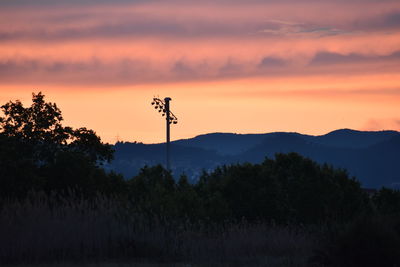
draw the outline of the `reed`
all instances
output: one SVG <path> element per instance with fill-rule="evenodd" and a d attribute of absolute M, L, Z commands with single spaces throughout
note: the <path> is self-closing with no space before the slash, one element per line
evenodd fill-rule
<path fill-rule="evenodd" d="M 72 262 L 81 263 L 114 261 L 123 262 L 162 262 L 166 263 L 187 262 L 195 264 L 235 264 L 256 265 L 261 264 L 271 266 L 306 266 L 316 244 L 316 238 L 311 232 L 304 228 L 292 226 L 280 226 L 263 223 L 229 222 L 215 224 L 203 222 L 195 222 L 184 219 L 169 219 L 147 213 L 134 212 L 134 205 L 128 202 L 100 195 L 90 200 L 81 198 L 71 193 L 66 198 L 58 195 L 33 192 L 25 200 L 6 200 L 1 203 L 0 212 L 0 264 L 34 264 Z"/>

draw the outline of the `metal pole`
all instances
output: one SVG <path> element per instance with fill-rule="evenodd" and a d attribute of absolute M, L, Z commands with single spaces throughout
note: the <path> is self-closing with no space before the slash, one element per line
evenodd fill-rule
<path fill-rule="evenodd" d="M 158 98 L 154 97 L 152 102 L 151 103 L 158 112 L 162 112 L 162 116 L 166 116 L 166 169 L 171 172 L 170 165 L 170 124 L 177 124 L 178 120 L 176 116 L 170 111 L 170 101 L 173 100 L 169 97 L 164 98 L 164 101 Z"/>
<path fill-rule="evenodd" d="M 170 123 L 171 125 L 170 116 L 170 104 L 171 98 L 167 97 L 163 100 L 165 100 L 165 104 L 166 120 L 166 166 L 168 171 L 170 171 Z"/>

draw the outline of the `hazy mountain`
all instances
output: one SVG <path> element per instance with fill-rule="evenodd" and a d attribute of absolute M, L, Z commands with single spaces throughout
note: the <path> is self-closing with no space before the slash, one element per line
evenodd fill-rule
<path fill-rule="evenodd" d="M 376 144 L 399 134 L 397 131 L 381 131 L 377 132 L 365 131 L 359 131 L 348 129 L 339 129 L 331 132 L 325 135 L 318 136 L 306 135 L 295 133 L 280 132 L 260 134 L 244 134 L 222 133 L 213 133 L 200 135 L 190 139 L 183 139 L 175 141 L 172 143 L 185 146 L 201 148 L 218 151 L 217 152 L 222 155 L 236 155 L 245 151 L 265 141 L 265 139 L 277 136 L 290 135 L 295 135 L 300 137 L 309 142 L 328 146 L 350 148 L 361 148 Z"/>
<path fill-rule="evenodd" d="M 215 151 L 221 155 L 236 155 L 243 152 L 256 145 L 263 141 L 267 134 L 245 134 L 223 133 L 213 133 L 209 134 L 200 135 L 190 139 L 183 139 L 172 142 L 175 144 L 190 147 L 202 148 Z"/>
<path fill-rule="evenodd" d="M 165 164 L 166 152 L 166 148 L 165 144 L 153 144 L 131 143 L 124 143 L 120 142 L 115 144 L 115 160 L 107 167 L 125 175 L 125 177 L 129 178 L 137 174 L 140 169 L 145 166 L 150 166 L 162 163 Z M 199 174 L 203 170 L 210 170 L 220 165 L 228 163 L 224 157 L 219 155 L 214 151 L 200 148 L 184 146 L 173 144 L 171 146 L 171 160 L 173 164 L 174 173 L 185 173 L 190 177 L 194 177 Z"/>
<path fill-rule="evenodd" d="M 377 132 L 365 131 L 358 131 L 347 129 L 342 129 L 340 130 L 333 131 L 325 135 L 315 137 L 311 136 L 311 139 L 314 139 L 314 142 L 324 145 L 331 146 L 349 148 L 364 148 L 381 142 L 387 140 L 392 137 L 400 135 L 398 131 L 381 131 Z"/>
<path fill-rule="evenodd" d="M 346 169 L 367 187 L 391 186 L 396 187 L 400 184 L 400 133 L 395 131 L 366 132 L 344 129 L 331 132 L 325 135 L 315 136 L 281 132 L 261 134 L 246 134 L 216 133 L 201 135 L 193 138 L 174 141 L 171 145 L 173 173 L 177 175 L 184 173 L 194 180 L 204 170 L 209 171 L 219 165 L 246 162 L 259 163 L 266 157 L 273 157 L 275 153 L 281 153 L 296 152 L 321 163 L 327 163 L 337 167 Z M 134 176 L 144 165 L 152 165 L 165 162 L 165 144 L 117 143 L 115 147 L 116 152 L 114 161 L 108 167 L 129 177 Z"/>

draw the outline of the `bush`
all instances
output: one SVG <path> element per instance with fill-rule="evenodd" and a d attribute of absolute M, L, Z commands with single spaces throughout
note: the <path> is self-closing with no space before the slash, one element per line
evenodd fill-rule
<path fill-rule="evenodd" d="M 263 220 L 284 223 L 316 224 L 331 221 L 350 221 L 354 216 L 363 212 L 368 209 L 369 203 L 368 197 L 362 190 L 358 181 L 349 177 L 346 171 L 326 165 L 320 165 L 315 162 L 296 153 L 277 154 L 274 159 L 266 159 L 262 164 L 255 164 L 245 163 L 218 168 L 210 174 L 205 173 L 200 177 L 200 181 L 195 187 L 204 203 L 208 203 L 213 197 L 218 196 L 218 202 L 225 204 L 217 207 L 213 204 L 213 209 L 218 208 L 217 214 L 231 215 L 234 219 L 239 220 L 243 217 L 251 221 Z"/>
<path fill-rule="evenodd" d="M 395 216 L 400 217 L 400 192 L 399 190 L 395 190 L 382 187 L 378 192 L 373 195 L 372 200 L 378 211 L 382 214 L 390 216 Z"/>

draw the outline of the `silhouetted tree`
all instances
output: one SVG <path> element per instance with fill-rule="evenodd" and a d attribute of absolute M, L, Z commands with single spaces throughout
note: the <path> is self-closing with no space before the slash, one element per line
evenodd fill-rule
<path fill-rule="evenodd" d="M 10 101 L 0 107 L 5 116 L 0 116 L 0 196 L 24 196 L 28 190 L 61 190 L 65 191 L 69 188 L 78 188 L 86 192 L 94 193 L 99 190 L 110 192 L 104 184 L 116 184 L 111 188 L 121 188 L 122 178 L 114 174 L 110 176 L 97 167 L 104 161 L 110 161 L 113 156 L 113 150 L 110 145 L 102 143 L 100 138 L 94 131 L 84 128 L 75 129 L 62 126 L 63 117 L 60 110 L 55 103 L 46 102 L 42 93 L 36 94 L 32 93 L 32 106 L 26 107 L 18 100 L 14 102 Z"/>
<path fill-rule="evenodd" d="M 201 201 L 198 195 L 193 186 L 189 183 L 186 175 L 181 175 L 177 183 L 177 187 L 175 199 L 176 211 L 177 216 L 181 216 L 194 219 L 202 217 L 203 210 Z"/>
<path fill-rule="evenodd" d="M 130 199 L 144 212 L 148 212 L 159 215 L 168 215 L 172 213 L 175 208 L 174 204 L 174 200 L 176 189 L 176 184 L 170 172 L 165 169 L 160 165 L 152 167 L 147 167 L 142 168 L 139 174 L 132 179 L 128 181 Z"/>
<path fill-rule="evenodd" d="M 395 190 L 388 188 L 382 187 L 378 192 L 373 195 L 372 199 L 379 213 L 383 215 L 397 216 L 400 220 L 400 192 L 399 190 Z"/>
<path fill-rule="evenodd" d="M 62 124 L 63 118 L 60 110 L 55 103 L 45 102 L 43 93 L 39 92 L 38 94 L 32 94 L 32 106 L 25 108 L 22 103 L 18 100 L 14 102 L 11 101 L 0 107 L 5 116 L 0 118 L 0 133 L 4 136 L 14 138 L 24 143 L 25 145 L 33 147 L 34 153 L 33 158 L 40 162 L 53 160 L 58 152 L 63 151 L 72 151 L 84 154 L 93 161 L 108 161 L 112 159 L 113 153 L 111 146 L 102 143 L 100 139 L 93 130 L 89 130 L 85 128 L 74 129 L 70 127 L 64 127 Z"/>
<path fill-rule="evenodd" d="M 261 164 L 254 164 L 246 163 L 218 168 L 210 174 L 204 173 L 201 177 L 199 183 L 195 186 L 206 210 L 212 215 L 219 214 L 225 216 L 232 216 L 239 221 L 243 217 L 249 220 L 265 220 L 283 222 L 317 223 L 332 220 L 350 220 L 354 215 L 364 211 L 369 206 L 369 200 L 357 181 L 348 177 L 347 173 L 343 170 L 333 168 L 326 165 L 320 165 L 295 153 L 277 154 L 275 160 L 267 159 Z"/>

